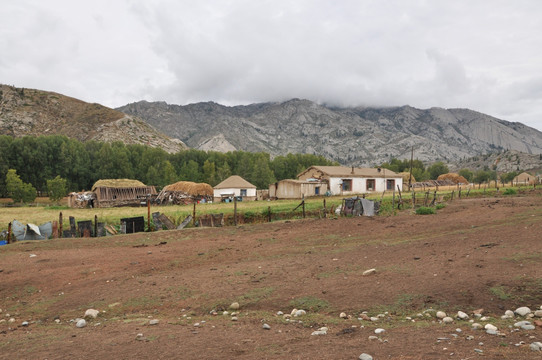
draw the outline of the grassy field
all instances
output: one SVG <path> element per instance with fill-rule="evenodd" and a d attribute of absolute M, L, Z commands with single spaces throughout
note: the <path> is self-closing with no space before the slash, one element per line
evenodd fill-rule
<path fill-rule="evenodd" d="M 147 207 L 98 208 L 90 209 L 74 209 L 66 207 L 67 199 L 62 200 L 59 205 L 54 205 L 46 198 L 37 198 L 34 204 L 26 206 L 9 207 L 10 199 L 0 199 L 0 204 L 5 207 L 0 207 L 0 231 L 6 229 L 10 221 L 17 220 L 23 224 L 27 223 L 40 224 L 58 219 L 62 211 L 64 226 L 69 226 L 69 216 L 75 217 L 76 221 L 93 220 L 96 215 L 99 221 L 109 224 L 119 224 L 121 218 L 141 216 L 147 217 Z M 238 202 L 237 207 L 238 214 L 254 222 L 263 221 L 267 216 L 268 209 L 270 209 L 274 220 L 301 217 L 303 208 L 299 207 L 296 211 L 292 210 L 300 204 L 300 200 L 290 200 Z M 168 216 L 178 225 L 185 217 L 193 213 L 193 205 L 175 205 L 173 206 L 151 206 L 151 212 L 161 212 Z M 224 213 L 226 217 L 233 217 L 234 207 L 233 203 L 213 203 L 211 204 L 197 204 L 196 209 L 196 217 L 205 214 L 213 214 Z M 366 197 L 372 200 L 382 200 L 381 215 L 393 215 L 397 213 L 398 194 L 395 194 L 395 200 L 393 200 L 393 193 L 389 192 L 383 194 L 372 194 Z M 324 197 L 310 198 L 305 200 L 307 216 L 317 216 L 323 208 Z M 464 188 L 461 189 L 462 196 L 476 197 L 485 196 L 495 196 L 497 191 L 495 188 L 474 187 L 469 190 Z M 458 187 L 440 187 L 437 193 L 437 202 L 446 202 L 459 197 Z M 435 188 L 416 189 L 415 197 L 417 206 L 423 205 L 427 196 L 428 203 L 433 200 Z M 339 196 L 325 197 L 327 209 L 341 204 L 343 197 Z M 403 193 L 403 210 L 412 208 L 412 193 Z M 527 186 L 522 188 L 513 188 L 519 191 L 527 189 Z M 391 208 L 394 202 L 395 207 Z M 501 189 L 500 194 L 504 193 Z"/>

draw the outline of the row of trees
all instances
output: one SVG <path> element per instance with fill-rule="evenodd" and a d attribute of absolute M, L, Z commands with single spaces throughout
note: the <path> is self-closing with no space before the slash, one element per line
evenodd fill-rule
<path fill-rule="evenodd" d="M 500 180 L 503 184 L 511 182 L 518 174 L 518 172 L 514 171 L 501 174 L 498 177 L 497 172 L 486 167 L 486 168 L 474 172 L 469 169 L 462 169 L 458 171 L 458 174 L 462 176 L 471 183 L 475 183 L 479 184 L 494 181 Z M 412 174 L 416 181 L 435 180 L 441 175 L 449 172 L 448 166 L 442 162 L 437 162 L 427 167 L 419 160 L 413 160 L 412 165 Z M 401 160 L 395 158 L 390 161 L 382 164 L 381 167 L 397 172 L 410 172 L 410 160 L 405 159 Z"/>
<path fill-rule="evenodd" d="M 28 136 L 17 138 L 0 135 L 0 197 L 8 197 L 7 180 L 8 170 L 13 169 L 23 183 L 29 184 L 39 191 L 47 191 L 47 182 L 54 179 L 58 176 L 66 181 L 67 191 L 89 190 L 98 179 L 119 178 L 137 179 L 146 184 L 162 187 L 180 180 L 209 183 L 212 187 L 233 174 L 239 175 L 260 188 L 267 188 L 270 183 L 287 178 L 295 178 L 299 172 L 312 165 L 337 165 L 323 157 L 309 154 L 289 154 L 285 156 L 277 156 L 272 161 L 268 153 L 253 153 L 238 151 L 225 153 L 188 150 L 170 154 L 161 149 L 140 145 L 126 145 L 121 142 L 105 143 L 93 141 L 83 142 L 63 136 L 48 136 L 34 137 Z"/>

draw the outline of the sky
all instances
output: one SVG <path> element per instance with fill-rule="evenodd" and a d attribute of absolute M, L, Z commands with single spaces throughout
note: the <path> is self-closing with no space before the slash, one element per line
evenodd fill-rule
<path fill-rule="evenodd" d="M 229 106 L 300 98 L 335 106 L 411 106 L 424 109 L 432 107 L 472 109 L 504 120 L 521 122 L 542 131 L 542 1 L 536 0 L 291 0 L 106 0 L 81 1 L 67 0 L 0 0 L 0 83 L 57 92 L 86 101 L 116 107 L 141 100 L 160 101 L 181 105 L 211 100 Z"/>

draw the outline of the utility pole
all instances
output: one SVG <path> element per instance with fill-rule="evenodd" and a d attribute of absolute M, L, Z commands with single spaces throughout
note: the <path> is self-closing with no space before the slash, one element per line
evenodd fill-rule
<path fill-rule="evenodd" d="M 412 145 L 411 152 L 410 168 L 409 175 L 409 189 L 411 188 L 412 180 L 412 175 L 413 159 L 413 147 Z"/>

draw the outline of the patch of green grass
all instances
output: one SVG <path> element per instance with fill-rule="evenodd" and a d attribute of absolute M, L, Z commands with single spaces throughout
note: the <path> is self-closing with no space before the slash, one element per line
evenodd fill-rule
<path fill-rule="evenodd" d="M 418 310 L 424 307 L 424 302 L 425 296 L 421 294 L 399 294 L 396 298 L 394 303 L 389 305 L 380 305 L 373 307 L 369 309 L 369 313 L 375 315 L 386 312 L 386 311 L 391 314 L 404 316 L 414 310 Z"/>
<path fill-rule="evenodd" d="M 515 195 L 517 194 L 517 190 L 513 188 L 507 188 L 503 193 L 503 195 Z"/>
<path fill-rule="evenodd" d="M 517 262 L 537 262 L 542 261 L 542 252 L 536 252 L 528 253 L 520 252 L 518 253 L 512 254 L 511 256 L 502 258 L 505 260 Z"/>
<path fill-rule="evenodd" d="M 426 215 L 435 214 L 436 212 L 434 208 L 428 207 L 422 207 L 424 206 L 417 208 L 415 212 L 416 212 L 417 215 Z"/>
<path fill-rule="evenodd" d="M 446 207 L 446 204 L 444 203 L 438 203 L 440 204 L 436 204 L 435 208 L 438 210 L 439 210 Z"/>
<path fill-rule="evenodd" d="M 269 297 L 273 293 L 275 289 L 272 287 L 264 287 L 260 288 L 255 288 L 244 294 L 238 298 L 238 302 L 243 305 L 255 304 L 265 298 Z"/>
<path fill-rule="evenodd" d="M 288 304 L 294 308 L 301 309 L 311 312 L 328 311 L 330 308 L 330 304 L 326 300 L 320 299 L 316 297 L 310 296 L 306 296 L 297 298 L 290 301 Z"/>
<path fill-rule="evenodd" d="M 498 299 L 503 300 L 508 300 L 512 298 L 513 298 L 513 294 L 507 291 L 507 289 L 503 286 L 494 286 L 496 287 L 491 287 L 489 290 L 491 294 L 497 297 Z"/>

